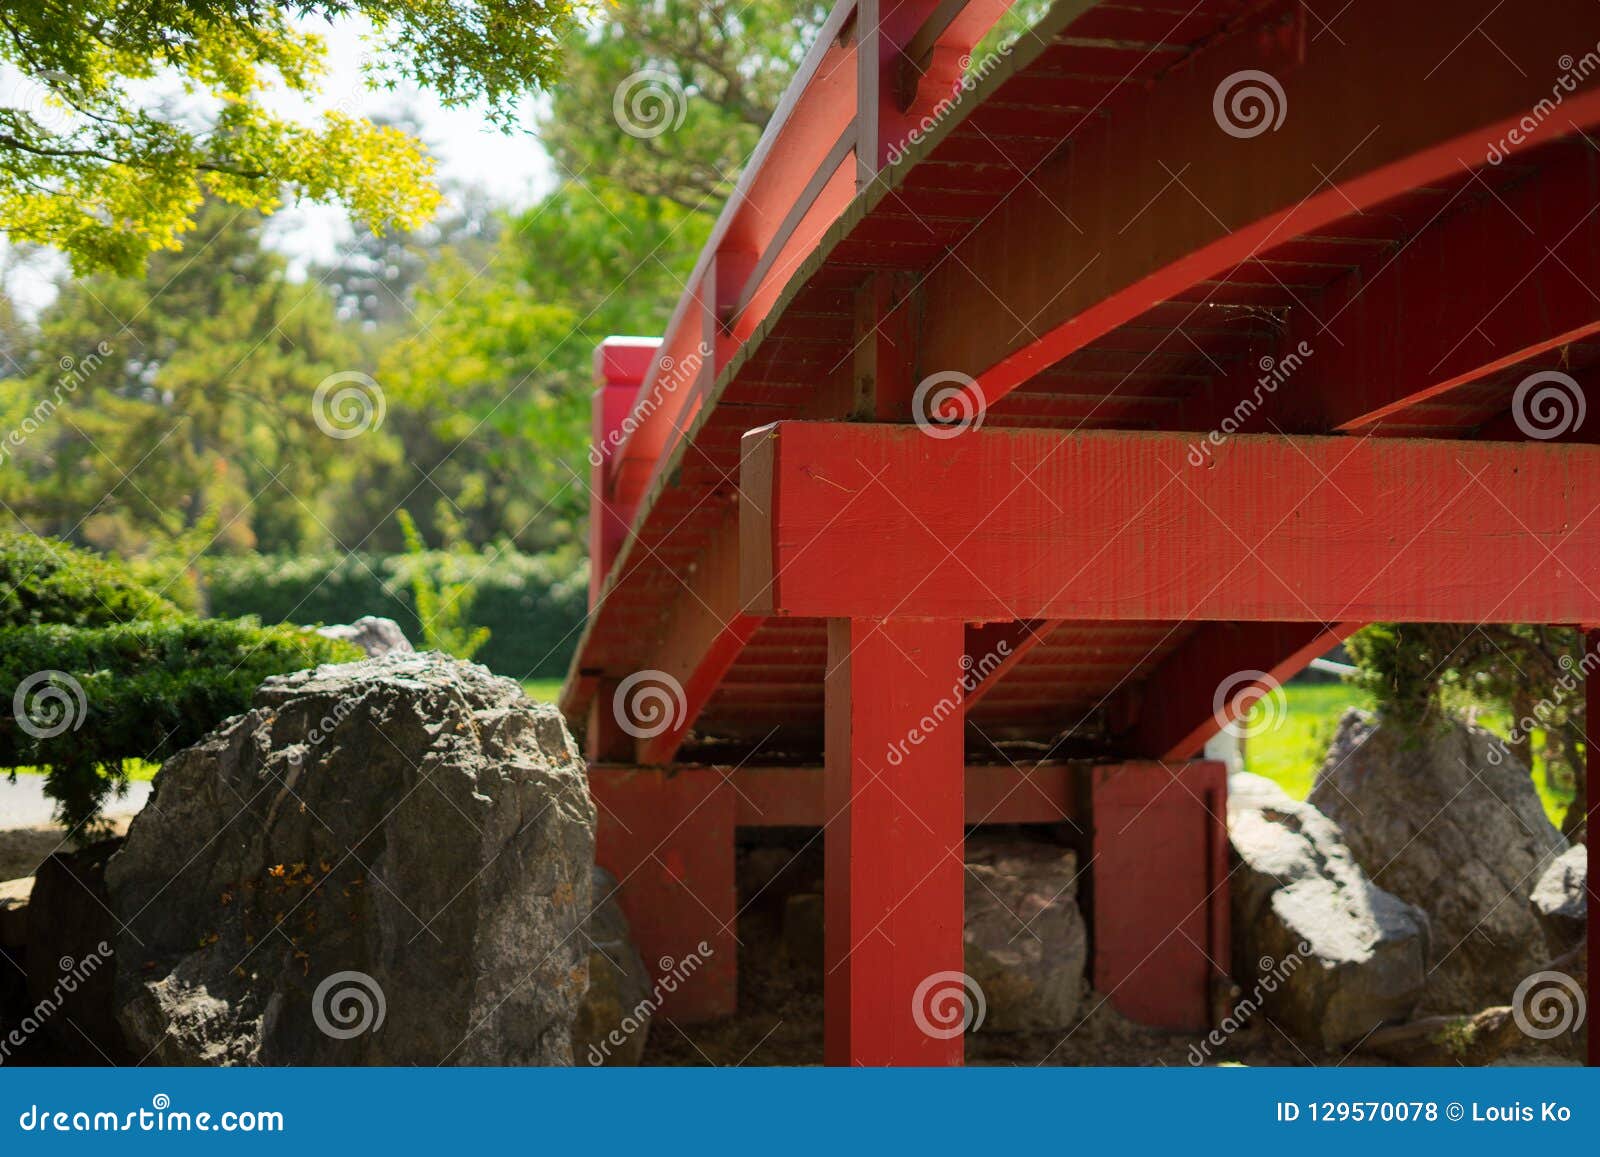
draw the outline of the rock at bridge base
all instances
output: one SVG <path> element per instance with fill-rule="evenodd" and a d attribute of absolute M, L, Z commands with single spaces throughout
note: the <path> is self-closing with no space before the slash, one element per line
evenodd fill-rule
<path fill-rule="evenodd" d="M 640 1064 L 647 1044 L 650 1020 L 653 1013 L 651 980 L 617 898 L 618 881 L 604 868 L 594 867 L 591 879 L 593 906 L 586 931 L 585 944 L 588 948 L 589 987 L 573 1029 L 573 1051 L 575 1063 L 597 1066 L 636 1066 Z"/>
<path fill-rule="evenodd" d="M 154 794 L 106 871 L 110 906 L 127 927 L 117 940 L 116 998 L 119 1018 L 136 1049 L 168 1064 L 571 1064 L 571 1027 L 587 984 L 587 948 L 579 932 L 589 910 L 594 813 L 578 751 L 553 706 L 532 704 L 513 681 L 435 653 L 394 655 L 271 678 L 258 689 L 251 708 L 163 765 Z"/>
<path fill-rule="evenodd" d="M 1258 1007 L 1290 1034 L 1325 1048 L 1338 1048 L 1358 1040 L 1384 1022 L 1408 1018 L 1423 996 L 1429 934 L 1425 913 L 1371 883 L 1344 844 L 1337 826 L 1311 805 L 1293 800 L 1274 784 L 1258 776 L 1241 774 L 1229 780 L 1229 835 L 1238 864 L 1230 880 L 1235 979 L 1241 990 L 1235 1019 L 1246 1023 Z"/>
<path fill-rule="evenodd" d="M 1543 872 L 1568 846 L 1547 817 L 1527 770 L 1491 732 L 1452 720 L 1424 731 L 1404 728 L 1352 710 L 1343 717 L 1308 801 L 1338 824 L 1353 855 L 1376 884 L 1429 913 L 1432 932 L 1429 983 L 1421 1011 L 1454 1014 L 1509 1004 L 1520 981 L 1541 969 L 1549 959 L 1541 926 L 1528 901 Z"/>
<path fill-rule="evenodd" d="M 1001 1033 L 1068 1029 L 1078 1021 L 1086 985 L 1087 931 L 1077 903 L 1077 857 L 1071 850 L 1028 838 L 980 833 L 966 842 L 965 926 L 965 970 L 983 992 L 986 1008 L 982 1029 Z"/>
<path fill-rule="evenodd" d="M 1547 956 L 1553 959 L 1567 954 L 1583 939 L 1587 925 L 1587 850 L 1584 844 L 1575 844 L 1553 861 L 1534 888 L 1530 898 L 1531 907 L 1544 933 Z"/>

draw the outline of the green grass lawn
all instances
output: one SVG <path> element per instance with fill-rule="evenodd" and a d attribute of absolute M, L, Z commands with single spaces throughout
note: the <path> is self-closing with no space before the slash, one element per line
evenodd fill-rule
<path fill-rule="evenodd" d="M 546 679 L 542 680 L 523 680 L 521 684 L 525 693 L 536 702 L 556 702 L 563 682 L 561 679 Z"/>
<path fill-rule="evenodd" d="M 1245 741 L 1245 769 L 1274 781 L 1295 799 L 1304 799 L 1309 793 L 1341 716 L 1351 707 L 1371 709 L 1371 696 L 1363 689 L 1340 683 L 1290 683 L 1283 688 L 1287 707 L 1279 724 Z M 1542 756 L 1534 756 L 1533 780 L 1551 822 L 1559 826 L 1573 796 L 1570 786 L 1552 783 Z M 1477 718 L 1478 724 L 1504 737 L 1509 731 L 1509 719 L 1502 713 L 1481 711 Z M 1544 736 L 1536 731 L 1531 746 L 1536 752 L 1543 749 Z M 1258 704 L 1252 719 L 1267 708 Z"/>

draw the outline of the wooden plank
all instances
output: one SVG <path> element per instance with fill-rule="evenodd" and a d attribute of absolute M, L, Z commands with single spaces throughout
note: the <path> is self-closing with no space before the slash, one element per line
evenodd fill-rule
<path fill-rule="evenodd" d="M 1237 435 L 1196 464 L 1188 436 L 1179 433 L 974 430 L 943 440 L 910 427 L 804 422 L 779 424 L 746 434 L 747 486 L 755 502 L 741 509 L 741 590 L 751 612 L 808 616 L 1111 619 L 1141 620 L 1573 622 L 1600 617 L 1600 449 L 1594 446 Z"/>
<path fill-rule="evenodd" d="M 693 961 L 692 972 L 670 992 L 662 985 L 659 1016 L 682 1021 L 706 1020 L 733 1014 L 737 1006 L 736 891 L 734 845 L 735 793 L 721 774 L 711 770 L 671 775 L 656 770 L 591 770 L 588 783 L 597 807 L 596 861 L 619 880 L 619 900 L 650 975 L 674 974 Z"/>
<path fill-rule="evenodd" d="M 1259 671 L 1281 683 L 1305 667 L 1313 659 L 1336 647 L 1362 624 L 1350 622 L 1328 626 L 1321 623 L 1227 622 L 1201 624 L 1153 673 L 1114 699 L 1108 714 L 1119 723 L 1118 750 L 1134 756 L 1168 760 L 1188 759 L 1198 754 L 1210 739 L 1235 718 L 1218 718 L 1216 696 L 1224 681 L 1247 671 Z"/>
<path fill-rule="evenodd" d="M 1474 36 L 1459 43 L 1431 7 L 1356 0 L 1339 17 L 1338 38 L 1297 35 L 1304 13 L 1287 1 L 1266 7 L 1149 84 L 1102 93 L 1094 109 L 1059 134 L 1068 143 L 1029 171 L 995 175 L 1001 202 L 926 278 L 927 340 L 921 352 L 929 371 L 958 370 L 975 377 L 990 405 L 1038 372 L 1148 309 L 1304 233 L 1376 207 L 1408 190 L 1458 178 L 1466 168 L 1513 157 L 1600 122 L 1600 84 L 1590 75 L 1546 118 L 1527 115 L 1551 96 L 1550 62 L 1600 38 L 1600 12 L 1583 0 L 1559 0 L 1535 22 L 1506 7 L 1487 15 Z M 1267 115 L 1284 112 L 1277 129 L 1241 135 L 1223 129 L 1213 100 L 1236 89 L 1238 75 L 1273 76 Z M 994 100 L 1045 104 L 1062 79 L 1030 75 L 997 90 Z M 1086 274 L 1064 286 L 1063 267 L 1075 271 L 1100 254 Z"/>
<path fill-rule="evenodd" d="M 965 770 L 965 821 L 967 825 L 1074 822 L 1079 813 L 1077 783 L 1090 770 L 1086 764 L 1051 763 L 1015 765 L 969 765 Z M 737 824 L 742 827 L 800 826 L 821 828 L 827 821 L 823 768 L 740 768 L 730 773 L 737 800 Z"/>
<path fill-rule="evenodd" d="M 1226 807 L 1226 767 L 1219 762 L 1183 764 L 1125 764 L 1095 769 L 1091 800 L 1092 845 L 1090 903 L 1094 950 L 1092 966 L 1093 984 L 1120 1013 L 1139 1023 L 1197 1033 L 1212 1028 L 1213 987 L 1225 980 L 1229 972 Z"/>
<path fill-rule="evenodd" d="M 835 620 L 830 622 L 825 791 L 829 821 L 825 831 L 825 1060 L 832 1065 L 953 1065 L 963 1061 L 960 1015 L 953 1026 L 941 1017 L 951 1006 L 940 1001 L 963 970 L 963 730 L 959 698 L 950 700 L 960 675 L 964 633 L 960 622 Z"/>

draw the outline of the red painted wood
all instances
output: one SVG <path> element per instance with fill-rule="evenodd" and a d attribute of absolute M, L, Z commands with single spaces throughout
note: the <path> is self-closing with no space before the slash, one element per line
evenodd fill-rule
<path fill-rule="evenodd" d="M 1304 621 L 1584 621 L 1600 614 L 1589 577 L 1600 567 L 1600 455 L 1595 446 L 1334 438 L 1234 437 L 1196 467 L 1186 435 L 1170 433 L 970 430 L 953 439 L 930 439 L 914 427 L 782 422 L 746 435 L 744 487 L 754 501 L 741 509 L 742 592 L 751 611 L 808 616 L 917 614 L 979 621 L 1006 618 Z"/>
<path fill-rule="evenodd" d="M 589 601 L 591 608 L 596 605 L 602 584 L 628 532 L 635 510 L 633 505 L 612 499 L 609 475 L 614 452 L 621 443 L 623 427 L 632 410 L 640 384 L 651 371 L 659 343 L 656 339 L 634 338 L 608 338 L 596 348 L 594 358 L 595 391 L 592 400 L 589 550 L 591 562 Z"/>
<path fill-rule="evenodd" d="M 591 767 L 588 782 L 597 807 L 596 861 L 619 879 L 621 904 L 648 972 L 657 981 L 697 959 L 694 969 L 671 993 L 662 988 L 661 1017 L 694 1022 L 733 1014 L 737 1006 L 736 887 L 734 869 L 735 794 L 721 773 L 708 769 L 676 772 Z"/>
<path fill-rule="evenodd" d="M 969 667 L 981 680 L 967 695 L 965 701 L 968 709 L 992 690 L 1025 655 L 1046 640 L 1060 624 L 1062 620 L 1021 620 L 985 624 L 967 627 L 967 659 L 971 661 Z"/>
<path fill-rule="evenodd" d="M 639 762 L 646 765 L 671 763 L 691 726 L 732 665 L 765 620 L 758 617 L 736 614 L 718 631 L 698 657 L 691 659 L 691 674 L 681 683 L 686 708 L 664 732 L 641 742 L 638 751 Z"/>
<path fill-rule="evenodd" d="M 1033 765 L 968 766 L 965 770 L 964 812 L 967 825 L 1073 822 L 1079 814 L 1077 785 L 1088 766 L 1068 764 L 1041 764 Z M 742 827 L 787 826 L 822 827 L 828 820 L 825 798 L 825 771 L 820 768 L 740 768 L 731 774 L 737 800 L 737 824 Z"/>
<path fill-rule="evenodd" d="M 1117 746 L 1132 755 L 1167 760 L 1194 758 L 1231 718 L 1217 718 L 1215 698 L 1219 685 L 1241 671 L 1261 671 L 1281 683 L 1305 667 L 1310 661 L 1333 649 L 1362 624 L 1349 622 L 1329 627 L 1319 623 L 1271 623 L 1232 622 L 1201 625 L 1149 678 L 1118 697 L 1111 714 L 1120 721 L 1131 721 Z"/>
<path fill-rule="evenodd" d="M 1186 403 L 1180 428 L 1209 429 L 1233 415 L 1241 433 L 1316 432 L 1371 426 L 1501 369 L 1559 348 L 1600 328 L 1600 301 L 1586 288 L 1600 283 L 1600 216 L 1593 213 L 1593 154 L 1585 142 L 1543 157 L 1535 180 L 1523 180 L 1500 192 L 1476 182 L 1466 185 L 1399 250 L 1379 249 L 1292 314 L 1274 353 L 1279 364 L 1292 355 L 1292 371 L 1276 386 L 1252 356 L 1238 359 L 1227 376 Z M 1255 413 L 1235 414 L 1242 401 Z M 1513 428 L 1504 436 L 1517 441 L 1523 436 Z M 1483 180 L 1499 182 L 1503 174 L 1489 173 Z"/>
<path fill-rule="evenodd" d="M 1356 0 L 1339 19 L 1339 40 L 1274 36 L 1272 8 L 1282 16 L 1277 32 L 1291 25 L 1299 6 L 1287 2 L 1269 7 L 1147 85 L 1128 85 L 1053 134 L 1072 141 L 1026 172 L 979 171 L 974 179 L 1010 189 L 1000 207 L 969 232 L 927 278 L 925 367 L 973 374 L 990 405 L 1037 373 L 1111 330 L 1286 241 L 1419 187 L 1455 179 L 1468 167 L 1485 164 L 1498 142 L 1513 164 L 1531 149 L 1600 122 L 1600 86 L 1592 76 L 1528 133 L 1520 122 L 1552 89 L 1548 62 L 1600 37 L 1600 14 L 1582 0 L 1561 0 L 1538 22 L 1504 9 L 1485 17 L 1477 43 L 1449 48 L 1432 7 Z M 1219 130 L 1213 109 L 1214 92 L 1240 70 L 1266 70 L 1282 84 L 1286 119 L 1279 130 L 1240 140 Z M 996 100 L 1063 100 L 1063 81 L 1041 76 L 1037 92 L 1000 90 Z M 1440 62 L 1436 70 L 1416 68 L 1422 58 Z M 1063 270 L 1061 254 L 1084 255 Z M 1098 254 L 1087 275 L 1068 280 Z"/>
<path fill-rule="evenodd" d="M 827 710 L 825 869 L 825 1057 L 833 1065 L 952 1065 L 963 1061 L 962 1035 L 933 1035 L 946 1026 L 928 1011 L 963 968 L 963 730 L 959 701 L 950 703 L 959 675 L 964 636 L 960 622 L 836 620 L 830 623 Z M 940 717 L 930 729 L 923 717 Z"/>
<path fill-rule="evenodd" d="M 1095 769 L 1091 790 L 1092 858 L 1090 865 L 1094 987 L 1122 1014 L 1139 1023 L 1194 1032 L 1211 1029 L 1214 985 L 1226 978 L 1229 968 L 1226 808 L 1226 768 L 1219 762 L 1182 764 L 1126 764 Z"/>

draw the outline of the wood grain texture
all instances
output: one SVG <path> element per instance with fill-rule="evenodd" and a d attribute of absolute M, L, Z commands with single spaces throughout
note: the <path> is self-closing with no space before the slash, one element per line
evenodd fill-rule
<path fill-rule="evenodd" d="M 770 458 L 770 470 L 744 487 L 763 513 L 742 518 L 741 596 L 753 613 L 860 617 L 929 616 L 975 621 L 1028 618 L 1153 620 L 1589 622 L 1600 616 L 1600 449 L 1583 445 L 1436 442 L 1392 439 L 1237 436 L 1202 455 L 1182 433 L 970 430 L 951 440 L 932 439 L 913 427 L 784 422 L 747 435 L 747 452 Z"/>
<path fill-rule="evenodd" d="M 960 698 L 950 699 L 960 676 L 964 637 L 960 622 L 835 620 L 830 622 L 825 781 L 825 1060 L 832 1065 L 957 1065 L 963 1060 L 962 1036 L 929 1033 L 931 988 L 949 988 L 938 976 L 963 971 L 963 740 Z"/>

